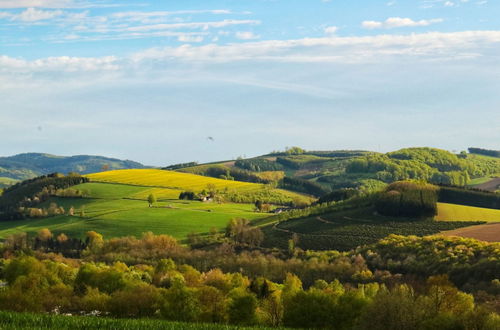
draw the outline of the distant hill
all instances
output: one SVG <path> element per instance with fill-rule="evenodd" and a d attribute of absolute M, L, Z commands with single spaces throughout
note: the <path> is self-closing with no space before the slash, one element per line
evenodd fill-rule
<path fill-rule="evenodd" d="M 463 186 L 468 185 L 472 186 L 489 181 L 500 173 L 500 159 L 471 153 L 454 154 L 448 151 L 434 148 L 408 148 L 386 153 L 381 153 L 359 150 L 307 151 L 297 146 L 281 152 L 277 151 L 269 154 L 252 158 L 206 164 L 189 163 L 177 165 L 171 168 L 178 171 L 220 178 L 232 178 L 236 180 L 262 183 L 277 182 L 279 187 L 320 197 L 332 191 L 334 192 L 340 189 L 354 189 L 364 191 L 376 191 L 395 181 L 411 179 L 425 181 L 436 184 Z"/>
<path fill-rule="evenodd" d="M 139 169 L 147 167 L 140 163 L 128 160 L 123 160 L 99 156 L 83 155 L 71 156 L 67 157 L 41 153 L 24 153 L 8 157 L 0 157 L 0 187 L 9 185 L 21 180 L 29 179 L 37 176 L 57 172 L 62 173 L 77 172 L 81 174 L 87 174 L 101 171 L 104 167 L 110 170 L 123 169 Z"/>

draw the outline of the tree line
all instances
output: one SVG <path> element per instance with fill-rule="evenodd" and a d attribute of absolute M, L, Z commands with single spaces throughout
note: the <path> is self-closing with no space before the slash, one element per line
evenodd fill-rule
<path fill-rule="evenodd" d="M 457 261 L 451 265 L 452 260 L 442 253 L 468 255 L 471 267 L 482 267 L 484 280 L 494 278 L 494 262 L 486 265 L 463 250 L 463 245 L 489 259 L 497 255 L 498 246 L 475 243 L 470 240 L 456 241 L 434 237 L 430 245 L 423 239 L 392 237 L 373 246 L 346 254 L 333 251 L 321 252 L 296 252 L 292 257 L 279 257 L 250 251 L 237 253 L 225 247 L 212 251 L 188 250 L 169 236 L 146 234 L 140 239 L 128 238 L 105 240 L 97 233 L 89 231 L 86 248 L 79 259 L 64 258 L 40 247 L 36 250 L 25 249 L 18 254 L 9 241 L 1 245 L 1 251 L 6 258 L 2 259 L 0 277 L 8 284 L 0 293 L 0 306 L 1 310 L 44 312 L 55 311 L 74 314 L 91 313 L 116 317 L 144 317 L 180 321 L 248 325 L 282 326 L 308 328 L 353 329 L 497 329 L 500 319 L 493 306 L 457 288 L 455 279 L 442 274 L 449 272 L 456 274 Z M 419 251 L 423 245 L 430 251 L 419 261 L 424 272 L 418 277 L 403 277 L 413 266 L 408 256 Z M 385 263 L 386 268 L 394 269 L 395 273 L 367 266 Z M 448 268 L 439 267 L 436 261 L 447 262 Z M 40 239 L 47 239 L 48 232 L 38 234 Z M 438 267 L 428 268 L 426 262 Z M 399 264 L 389 260 L 403 260 Z"/>
<path fill-rule="evenodd" d="M 487 156 L 496 157 L 500 158 L 500 151 L 498 150 L 492 150 L 479 148 L 475 148 L 471 147 L 472 148 L 468 148 L 469 153 L 474 154 L 484 155 Z"/>
<path fill-rule="evenodd" d="M 76 174 L 70 174 L 66 176 L 58 173 L 46 175 L 18 183 L 8 188 L 4 189 L 3 193 L 0 197 L 0 220 L 8 220 L 21 219 L 27 217 L 26 208 L 33 207 L 42 202 L 47 200 L 50 196 L 71 197 L 83 197 L 83 192 L 71 188 L 69 187 L 90 181 L 86 178 Z"/>

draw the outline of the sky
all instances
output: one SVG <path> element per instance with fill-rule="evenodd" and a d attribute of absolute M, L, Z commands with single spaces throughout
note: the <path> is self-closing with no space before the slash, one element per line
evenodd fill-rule
<path fill-rule="evenodd" d="M 0 0 L 0 155 L 5 156 L 25 152 L 43 152 L 61 155 L 90 154 L 130 159 L 157 166 L 193 161 L 204 162 L 254 156 L 298 145 L 308 150 L 362 149 L 384 152 L 412 146 L 430 146 L 458 152 L 472 146 L 500 150 L 500 0 L 196 0 L 117 1 L 55 0 Z"/>

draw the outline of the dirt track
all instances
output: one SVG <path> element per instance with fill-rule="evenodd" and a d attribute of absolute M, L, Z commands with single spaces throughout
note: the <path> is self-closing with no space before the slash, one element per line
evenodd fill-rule
<path fill-rule="evenodd" d="M 444 232 L 440 233 L 445 236 L 458 236 L 468 238 L 472 238 L 484 241 L 491 242 L 500 242 L 500 223 L 491 223 L 482 225 L 467 227 L 449 231 Z"/>
<path fill-rule="evenodd" d="M 495 178 L 491 180 L 482 184 L 475 186 L 474 188 L 490 191 L 495 191 L 499 189 L 500 189 L 500 178 Z"/>

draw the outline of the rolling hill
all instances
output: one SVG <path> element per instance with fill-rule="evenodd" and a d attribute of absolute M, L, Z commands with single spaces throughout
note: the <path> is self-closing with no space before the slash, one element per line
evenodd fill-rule
<path fill-rule="evenodd" d="M 194 165 L 193 163 L 181 164 L 171 167 L 178 171 L 214 177 L 229 176 L 241 181 L 260 182 L 264 181 L 262 174 L 269 176 L 272 172 L 278 177 L 285 175 L 284 180 L 279 180 L 280 186 L 290 190 L 307 193 L 319 197 L 331 191 L 349 188 L 365 191 L 376 191 L 395 181 L 408 179 L 423 180 L 436 184 L 463 186 L 469 184 L 473 186 L 479 184 L 490 181 L 492 177 L 500 173 L 500 158 L 471 153 L 454 154 L 445 150 L 433 148 L 408 148 L 386 153 L 380 153 L 365 151 L 308 151 L 295 147 L 282 152 L 277 152 L 252 158 L 215 163 Z"/>
<path fill-rule="evenodd" d="M 16 182 L 55 172 L 63 173 L 76 172 L 82 174 L 94 173 L 100 171 L 105 167 L 110 170 L 117 169 L 146 168 L 145 166 L 137 162 L 99 156 L 80 155 L 67 157 L 41 153 L 25 153 L 7 157 L 0 157 L 0 187 L 10 185 Z"/>
<path fill-rule="evenodd" d="M 271 214 L 255 212 L 254 200 L 258 199 L 267 200 L 276 204 L 296 202 L 311 203 L 311 197 L 288 191 L 269 187 L 263 184 L 259 184 L 218 179 L 195 175 L 155 169 L 125 170 L 107 171 L 88 175 L 91 181 L 70 187 L 74 191 L 81 191 L 84 197 L 61 197 L 53 196 L 35 207 L 40 208 L 48 208 L 54 203 L 65 212 L 51 217 L 0 222 L 0 238 L 4 238 L 12 234 L 23 232 L 34 233 L 43 228 L 48 228 L 55 233 L 64 233 L 73 237 L 84 237 L 87 231 L 96 231 L 108 238 L 133 235 L 139 237 L 142 233 L 150 231 L 156 234 L 169 234 L 183 241 L 191 232 L 205 234 L 214 229 L 218 231 L 222 230 L 232 218 L 244 218 L 250 221 L 267 217 Z M 179 200 L 179 192 L 190 191 L 197 193 L 212 189 L 224 198 L 224 202 L 204 202 L 196 200 Z M 155 194 L 159 201 L 149 208 L 147 200 L 151 193 Z"/>
<path fill-rule="evenodd" d="M 361 244 L 368 244 L 393 233 L 409 235 L 427 235 L 497 219 L 497 210 L 468 207 L 462 202 L 444 201 L 438 205 L 438 221 L 415 219 L 400 220 L 374 214 L 372 206 L 356 207 L 345 214 L 330 210 L 316 216 L 302 216 L 279 224 L 268 214 L 254 212 L 254 204 L 257 200 L 276 205 L 306 206 L 327 192 L 350 188 L 358 192 L 372 192 L 380 190 L 395 180 L 412 179 L 443 183 L 457 182 L 464 184 L 470 177 L 480 182 L 480 178 L 499 172 L 500 160 L 490 156 L 474 154 L 456 155 L 443 150 L 428 148 L 410 148 L 384 154 L 362 151 L 306 151 L 294 147 L 285 152 L 277 152 L 255 158 L 206 164 L 189 163 L 170 166 L 171 170 L 149 169 L 143 168 L 100 171 L 103 163 L 111 167 L 144 167 L 138 163 L 91 156 L 60 157 L 41 154 L 26 154 L 8 158 L 10 162 L 29 163 L 26 167 L 42 171 L 67 171 L 71 168 L 83 172 L 98 168 L 97 172 L 85 175 L 91 182 L 71 187 L 82 192 L 85 198 L 52 197 L 39 207 L 48 208 L 52 202 L 64 208 L 66 213 L 49 218 L 14 221 L 0 224 L 0 238 L 19 231 L 33 232 L 44 227 L 80 237 L 88 230 L 96 230 L 109 237 L 140 234 L 145 231 L 170 234 L 184 240 L 190 232 L 206 233 L 212 229 L 221 230 L 230 219 L 237 217 L 249 219 L 265 229 L 267 246 L 286 247 L 287 242 L 294 233 L 300 236 L 302 248 L 349 249 Z M 218 198 L 206 203 L 195 200 L 178 200 L 181 192 L 208 195 L 211 190 Z M 153 208 L 148 208 L 147 198 L 153 193 L 159 201 Z M 458 197 L 468 199 L 472 196 L 460 193 Z M 457 198 L 452 188 L 450 198 Z M 71 207 L 75 215 L 66 214 Z M 472 220 L 476 223 L 463 223 Z"/>

